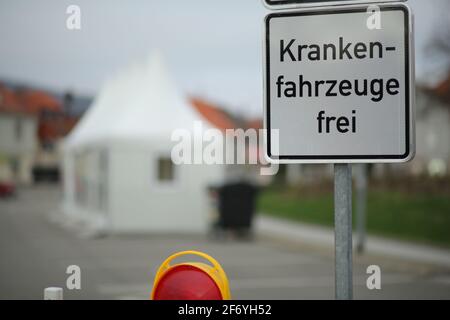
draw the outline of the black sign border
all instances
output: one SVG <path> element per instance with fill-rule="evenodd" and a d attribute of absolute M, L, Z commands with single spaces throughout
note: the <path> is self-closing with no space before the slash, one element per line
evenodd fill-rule
<path fill-rule="evenodd" d="M 283 5 L 296 4 L 301 4 L 316 3 L 320 3 L 320 1 L 298 0 L 278 0 L 280 1 L 272 0 L 265 0 L 266 3 L 271 6 Z M 340 1 L 338 0 L 332 0 L 328 2 L 336 1 Z M 324 2 L 326 2 L 326 0 L 321 1 Z"/>
<path fill-rule="evenodd" d="M 330 10 L 297 12 L 288 12 L 272 13 L 267 16 L 265 22 L 265 51 L 266 79 L 265 83 L 266 97 L 266 108 L 265 112 L 266 118 L 266 137 L 267 145 L 266 152 L 268 157 L 273 160 L 314 160 L 318 161 L 323 160 L 340 160 L 361 160 L 365 161 L 376 160 L 409 160 L 411 148 L 410 143 L 410 132 L 411 128 L 410 117 L 411 106 L 410 105 L 410 88 L 411 84 L 410 77 L 410 15 L 406 6 L 402 5 L 389 5 L 380 7 L 380 11 L 403 11 L 404 15 L 404 21 L 405 65 L 405 82 L 406 86 L 405 99 L 405 141 L 406 145 L 404 154 L 400 155 L 285 155 L 273 156 L 271 150 L 270 103 L 271 105 L 270 92 L 270 21 L 274 18 L 298 16 L 324 15 L 335 14 L 353 13 L 358 12 L 366 12 L 367 8 L 332 9 Z"/>
<path fill-rule="evenodd" d="M 265 0 L 264 1 L 267 5 L 272 7 L 275 8 L 279 6 L 296 5 L 307 5 L 314 6 L 312 5 L 320 6 L 318 5 L 322 6 L 331 5 L 326 2 L 336 5 L 340 2 L 342 2 L 342 5 L 347 4 L 352 4 L 352 0 L 319 0 L 317 1 L 309 0 Z M 361 4 L 362 0 L 353 0 L 353 4 L 358 5 L 356 4 Z M 371 0 L 374 2 L 370 4 L 376 4 L 375 0 Z M 407 1 L 405 0 L 397 0 L 400 1 Z M 396 1 L 394 0 L 387 0 L 390 1 Z"/>

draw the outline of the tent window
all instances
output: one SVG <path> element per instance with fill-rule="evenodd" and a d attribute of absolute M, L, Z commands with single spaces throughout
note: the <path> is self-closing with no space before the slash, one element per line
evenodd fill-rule
<path fill-rule="evenodd" d="M 174 180 L 174 165 L 171 159 L 169 158 L 159 158 L 158 161 L 158 181 L 163 182 L 170 182 Z"/>

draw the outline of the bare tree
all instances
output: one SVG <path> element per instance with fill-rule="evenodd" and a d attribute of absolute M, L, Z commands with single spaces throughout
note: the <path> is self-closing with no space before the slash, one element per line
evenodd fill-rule
<path fill-rule="evenodd" d="M 438 81 L 435 87 L 429 88 L 429 92 L 439 99 L 443 101 L 450 106 L 450 1 L 446 0 L 441 1 L 428 1 L 434 4 L 438 13 L 436 18 L 434 21 L 434 31 L 429 41 L 428 48 L 428 58 L 435 63 L 436 68 L 429 73 Z"/>
<path fill-rule="evenodd" d="M 439 6 L 439 13 L 440 11 L 439 17 L 437 22 L 436 20 L 436 31 L 435 35 L 432 40 L 432 47 L 437 51 L 442 54 L 446 54 L 450 61 L 450 1 L 442 1 Z"/>

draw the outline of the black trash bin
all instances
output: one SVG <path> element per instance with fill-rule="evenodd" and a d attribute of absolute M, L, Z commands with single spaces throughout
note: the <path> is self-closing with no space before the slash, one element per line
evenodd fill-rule
<path fill-rule="evenodd" d="M 218 188 L 218 207 L 219 215 L 216 227 L 222 230 L 228 230 L 235 231 L 239 235 L 246 236 L 250 234 L 254 214 L 256 207 L 256 198 L 258 194 L 258 188 L 253 184 L 246 182 L 238 182 L 222 185 L 224 186 Z"/>

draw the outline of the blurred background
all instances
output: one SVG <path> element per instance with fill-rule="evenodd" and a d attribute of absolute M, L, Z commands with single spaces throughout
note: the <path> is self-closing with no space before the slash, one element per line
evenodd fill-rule
<path fill-rule="evenodd" d="M 162 261 L 174 251 L 187 249 L 202 250 L 212 255 L 222 263 L 230 279 L 232 297 L 238 299 L 330 299 L 334 298 L 333 165 L 281 165 L 276 176 L 264 177 L 259 174 L 260 165 L 176 165 L 171 158 L 173 131 L 182 127 L 194 135 L 194 123 L 201 123 L 204 129 L 260 129 L 262 125 L 262 21 L 267 11 L 260 0 L 232 1 L 191 0 L 73 1 L 0 1 L 0 299 L 41 299 L 44 288 L 52 286 L 64 287 L 66 299 L 145 299 L 149 297 L 155 272 Z M 415 15 L 417 96 L 416 114 L 417 152 L 415 159 L 407 164 L 354 165 L 354 275 L 356 299 L 449 299 L 450 294 L 450 3 L 445 0 L 408 0 Z M 377 264 L 382 270 L 382 290 L 368 290 L 366 268 Z M 66 268 L 71 265 L 81 266 L 81 290 L 68 290 Z M 259 152 L 259 146 L 249 146 L 247 152 Z"/>

